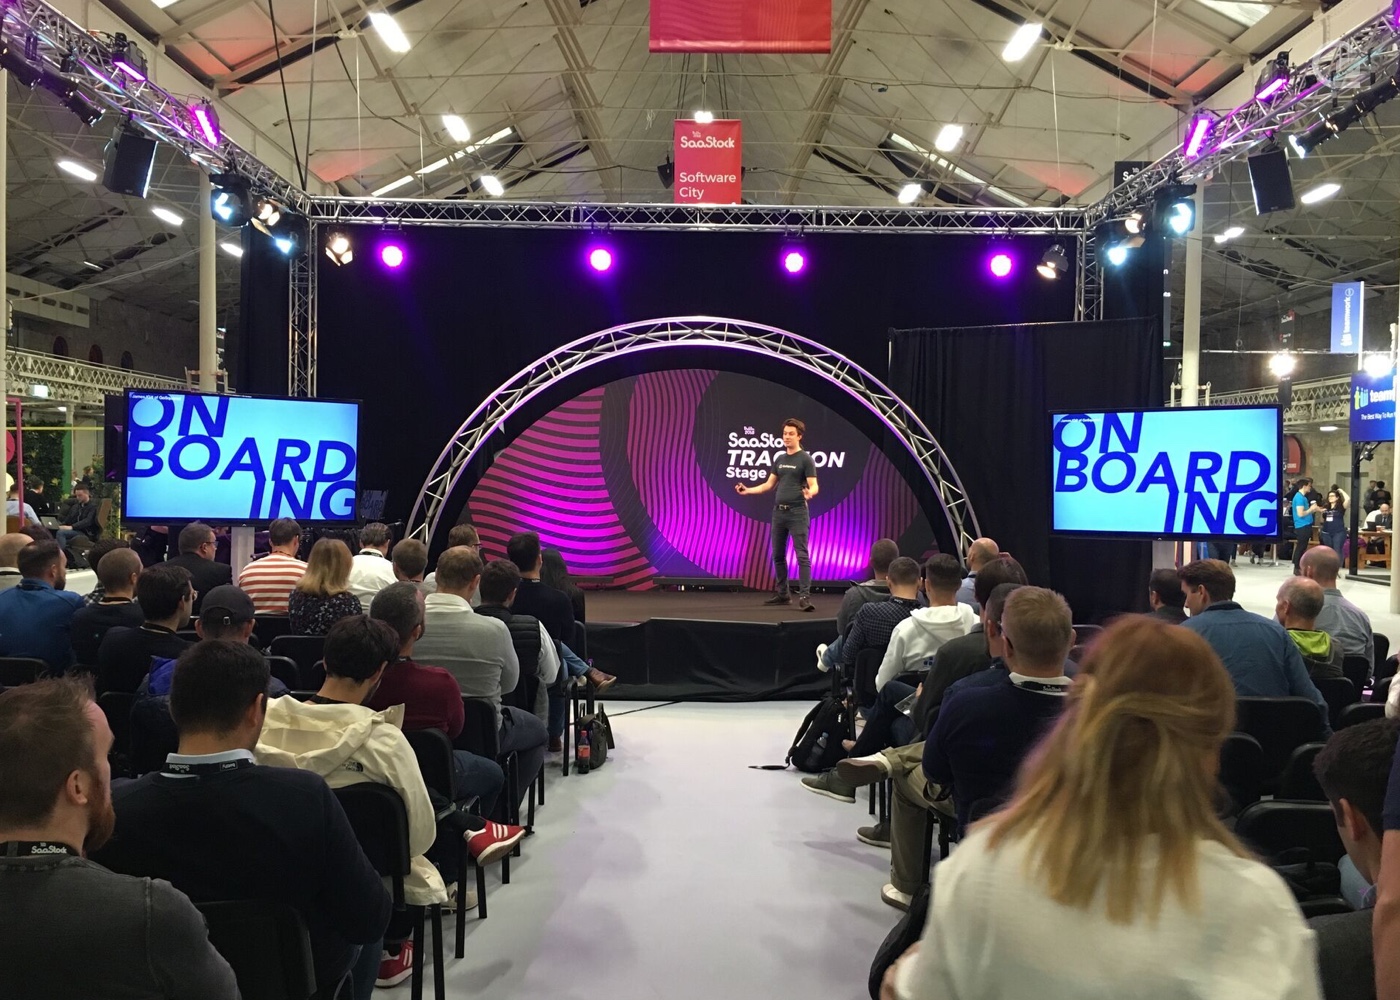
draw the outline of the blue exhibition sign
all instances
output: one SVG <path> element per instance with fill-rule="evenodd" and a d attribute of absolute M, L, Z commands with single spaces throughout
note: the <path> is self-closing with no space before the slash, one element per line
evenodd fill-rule
<path fill-rule="evenodd" d="M 1364 281 L 1349 282 L 1334 282 L 1332 286 L 1331 353 L 1358 354 L 1361 350 L 1361 346 L 1364 311 Z"/>
<path fill-rule="evenodd" d="M 1380 375 L 1371 375 L 1364 372 L 1352 374 L 1350 414 L 1350 438 L 1353 442 L 1364 441 L 1395 441 L 1395 419 L 1396 407 L 1395 376 L 1393 372 Z"/>

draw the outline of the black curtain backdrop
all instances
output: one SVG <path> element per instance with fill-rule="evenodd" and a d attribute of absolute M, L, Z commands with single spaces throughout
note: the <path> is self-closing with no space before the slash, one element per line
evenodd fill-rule
<path fill-rule="evenodd" d="M 615 325 L 669 316 L 713 315 L 773 325 L 819 342 L 886 380 L 888 375 L 887 332 L 890 328 L 1068 320 L 1073 315 L 1073 282 L 1046 282 L 1033 271 L 1042 254 L 1059 240 L 1050 236 L 999 238 L 898 233 L 821 233 L 794 240 L 770 233 L 684 231 L 603 233 L 557 230 L 410 227 L 391 234 L 406 249 L 407 263 L 395 272 L 380 266 L 376 250 L 390 236 L 376 227 L 348 227 L 356 260 L 337 268 L 319 253 L 319 395 L 362 400 L 360 484 L 390 491 L 387 519 L 405 519 L 427 473 L 454 431 L 490 392 L 519 370 L 572 340 Z M 638 356 L 565 379 L 519 417 L 493 451 L 551 407 L 592 386 L 641 371 L 689 367 L 725 368 L 788 384 L 838 411 L 899 459 L 873 419 L 841 392 L 782 363 L 736 352 L 667 350 Z M 240 390 L 285 394 L 286 336 L 285 262 L 245 255 L 245 331 Z M 599 277 L 585 264 L 587 249 L 603 242 L 617 258 L 612 273 Z M 1006 249 L 1016 257 L 1017 271 L 1007 282 L 992 279 L 986 264 L 994 251 Z M 799 244 L 809 259 L 806 273 L 794 280 L 780 271 L 780 252 Z M 467 475 L 446 509 L 446 525 L 454 520 L 484 466 Z M 932 521 L 939 516 L 926 491 L 920 495 Z"/>
<path fill-rule="evenodd" d="M 956 468 L 985 533 L 1020 561 L 1033 584 L 1052 587 L 1067 597 L 1079 623 L 1099 621 L 1116 613 L 1146 609 L 1147 582 L 1152 566 L 1150 543 L 1052 537 L 1050 530 L 1051 435 L 1049 412 L 1161 406 L 1162 352 L 1158 321 L 1153 318 L 1082 323 L 1057 323 L 892 331 L 891 387 L 922 417 Z"/>

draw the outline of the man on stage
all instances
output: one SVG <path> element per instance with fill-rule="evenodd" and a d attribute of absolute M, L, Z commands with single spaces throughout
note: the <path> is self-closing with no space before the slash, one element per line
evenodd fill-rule
<path fill-rule="evenodd" d="M 786 452 L 775 460 L 772 473 L 761 486 L 749 487 L 741 483 L 736 485 L 736 492 L 742 495 L 763 493 L 776 489 L 775 504 L 772 516 L 772 547 L 776 581 L 776 594 L 764 603 L 771 605 L 791 604 L 787 563 L 787 541 L 791 536 L 799 570 L 798 604 L 803 612 L 815 611 L 810 599 L 811 567 L 808 549 L 810 518 L 807 502 L 819 493 L 815 465 L 810 455 L 800 448 L 806 425 L 798 418 L 789 418 L 783 425 L 782 438 Z"/>

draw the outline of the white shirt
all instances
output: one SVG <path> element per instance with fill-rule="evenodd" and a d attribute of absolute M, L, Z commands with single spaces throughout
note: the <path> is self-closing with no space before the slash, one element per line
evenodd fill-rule
<path fill-rule="evenodd" d="M 1185 910 L 1176 896 L 1169 893 L 1154 924 L 1141 917 L 1129 924 L 1110 923 L 1100 898 L 1086 911 L 1053 902 L 1041 881 L 1025 868 L 1027 837 L 1005 842 L 994 852 L 987 848 L 988 830 L 973 831 L 935 871 L 929 916 L 917 955 L 901 964 L 895 979 L 898 1000 L 998 1000 L 1021 997 L 1051 1000 L 1319 1000 L 1316 942 L 1283 879 L 1260 862 L 1237 857 L 1215 842 L 1202 842 L 1198 854 L 1199 905 L 1195 912 Z M 1145 880 L 1154 873 L 1154 859 L 1148 856 L 1141 865 Z"/>
<path fill-rule="evenodd" d="M 348 580 L 350 591 L 358 597 L 366 614 L 368 613 L 372 600 L 381 590 L 397 581 L 392 562 L 376 549 L 363 549 L 353 557 L 351 570 Z"/>

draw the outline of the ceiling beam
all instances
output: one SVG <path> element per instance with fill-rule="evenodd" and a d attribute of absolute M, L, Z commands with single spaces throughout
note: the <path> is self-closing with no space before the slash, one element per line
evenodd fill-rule
<path fill-rule="evenodd" d="M 168 45 L 183 39 L 194 31 L 248 4 L 250 0 L 219 0 L 214 4 L 178 23 L 173 30 L 160 34 L 155 41 L 162 45 Z"/>
<path fill-rule="evenodd" d="M 602 106 L 587 76 L 592 68 L 574 29 L 578 7 L 571 8 L 562 0 L 545 0 L 545 6 L 555 25 L 554 37 L 566 65 L 561 82 L 568 97 L 583 141 L 592 151 L 600 170 L 599 178 L 609 201 L 620 199 L 621 182 L 620 171 L 610 149 L 608 137 L 598 113 Z"/>

